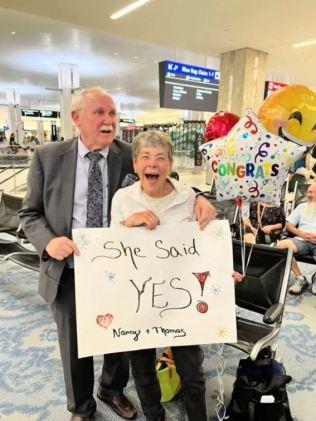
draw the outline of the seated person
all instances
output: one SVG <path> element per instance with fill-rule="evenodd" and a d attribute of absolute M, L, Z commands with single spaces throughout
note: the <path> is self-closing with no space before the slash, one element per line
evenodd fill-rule
<path fill-rule="evenodd" d="M 285 224 L 285 214 L 283 208 L 270 206 L 261 202 L 251 202 L 249 212 L 250 213 L 249 218 L 244 218 L 243 221 L 245 229 L 244 240 L 249 243 L 266 244 L 270 244 L 276 242 L 279 238 Z"/>
<path fill-rule="evenodd" d="M 193 190 L 174 179 L 167 176 L 171 173 L 173 146 L 170 137 L 165 133 L 157 131 L 147 131 L 137 134 L 132 143 L 132 152 L 134 168 L 139 177 L 139 181 L 117 192 L 112 200 L 111 226 L 120 226 L 131 227 L 144 226 L 150 229 L 155 229 L 158 224 L 168 224 L 195 220 L 194 212 L 195 196 Z M 202 367 L 203 355 L 200 345 L 172 347 L 172 350 L 178 373 L 181 379 L 186 410 L 190 421 L 207 421 L 205 394 L 205 381 Z M 147 420 L 154 421 L 165 421 L 164 409 L 160 402 L 161 394 L 159 383 L 155 371 L 156 349 L 144 349 L 129 353 L 135 384 L 142 408 Z"/>
<path fill-rule="evenodd" d="M 305 153 L 303 157 L 293 165 L 295 169 L 293 174 L 289 174 L 288 193 L 294 193 L 296 183 L 298 191 L 301 185 L 305 185 L 310 184 L 314 182 L 316 178 L 315 167 L 316 159 L 312 155 L 310 151 Z M 296 200 L 296 198 L 290 196 L 290 200 Z M 303 162 L 303 165 L 299 165 L 300 162 Z"/>
<path fill-rule="evenodd" d="M 289 238 L 278 242 L 277 247 L 280 248 L 290 248 L 298 255 L 308 255 L 312 256 L 316 264 L 316 183 L 312 183 L 307 190 L 307 202 L 299 204 L 287 218 L 286 225 L 286 230 L 290 233 L 294 235 L 294 238 Z M 293 257 L 292 270 L 296 278 L 296 281 L 294 285 L 290 287 L 289 292 L 294 295 L 299 295 L 308 288 L 308 283 L 305 276 L 302 275 L 295 259 Z M 314 274 L 312 281 L 312 291 L 316 296 L 316 277 Z"/>

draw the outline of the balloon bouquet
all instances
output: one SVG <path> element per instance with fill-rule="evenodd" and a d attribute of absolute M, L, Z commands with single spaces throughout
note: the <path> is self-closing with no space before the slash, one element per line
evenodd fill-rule
<path fill-rule="evenodd" d="M 258 118 L 251 109 L 247 109 L 245 113 L 225 135 L 220 124 L 216 125 L 210 121 L 206 127 L 205 140 L 213 139 L 199 148 L 209 164 L 215 177 L 217 201 L 235 199 L 237 204 L 241 211 L 242 216 L 248 216 L 250 201 L 261 201 L 274 206 L 279 206 L 280 202 L 281 187 L 291 166 L 310 148 L 316 144 L 316 95 L 306 87 L 295 85 L 288 86 L 273 94 L 265 101 L 260 109 Z M 222 136 L 214 140 L 214 132 Z M 243 264 L 243 275 L 247 269 Z M 221 113 L 222 117 L 228 113 Z M 221 128 L 216 131 L 216 127 Z"/>

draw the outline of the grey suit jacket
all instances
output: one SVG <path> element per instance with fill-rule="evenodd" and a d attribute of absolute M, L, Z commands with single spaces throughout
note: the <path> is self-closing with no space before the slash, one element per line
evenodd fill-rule
<path fill-rule="evenodd" d="M 22 208 L 19 213 L 23 229 L 28 239 L 34 246 L 41 257 L 39 280 L 39 292 L 46 301 L 51 304 L 56 296 L 61 275 L 67 261 L 58 261 L 47 256 L 45 252 L 45 248 L 51 239 L 61 236 L 71 237 L 71 232 L 77 153 L 77 137 L 61 143 L 57 142 L 46 144 L 36 149 L 30 167 L 28 177 L 28 189 L 23 202 Z M 110 216 L 112 197 L 120 186 L 125 175 L 133 172 L 130 145 L 114 139 L 109 149 L 108 160 L 108 216 Z"/>

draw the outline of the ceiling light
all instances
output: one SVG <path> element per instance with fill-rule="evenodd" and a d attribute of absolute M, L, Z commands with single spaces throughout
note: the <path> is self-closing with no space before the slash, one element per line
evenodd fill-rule
<path fill-rule="evenodd" d="M 118 55 L 119 55 L 119 52 L 116 52 L 113 54 Z"/>
<path fill-rule="evenodd" d="M 140 58 L 138 56 L 134 56 L 135 61 L 136 60 Z"/>
<path fill-rule="evenodd" d="M 15 31 L 11 31 L 11 34 L 14 35 L 17 33 Z"/>
<path fill-rule="evenodd" d="M 294 48 L 298 48 L 312 45 L 316 44 L 316 39 L 312 39 L 314 40 L 311 40 L 299 43 L 296 43 L 291 46 Z"/>
<path fill-rule="evenodd" d="M 110 16 L 111 20 L 115 20 L 125 15 L 149 2 L 151 0 L 138 0 L 134 2 L 122 9 Z"/>

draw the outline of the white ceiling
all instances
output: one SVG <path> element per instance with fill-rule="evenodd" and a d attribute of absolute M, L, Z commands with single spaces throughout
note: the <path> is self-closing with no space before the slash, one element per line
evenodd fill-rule
<path fill-rule="evenodd" d="M 111 14 L 127 4 L 131 0 L 58 0 L 50 1 L 0 0 L 0 102 L 4 102 L 6 89 L 15 89 L 21 92 L 22 103 L 28 106 L 56 107 L 58 103 L 58 93 L 44 88 L 56 88 L 58 63 L 78 64 L 81 86 L 100 83 L 111 92 L 120 104 L 122 111 L 130 114 L 153 110 L 158 107 L 158 61 L 170 59 L 213 68 L 218 67 L 220 53 L 245 47 L 254 48 L 268 53 L 268 72 L 275 80 L 303 84 L 316 89 L 316 45 L 298 49 L 291 48 L 293 43 L 316 38 L 316 0 L 197 0 L 152 0 L 143 7 L 116 21 L 108 19 Z"/>

